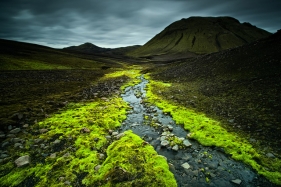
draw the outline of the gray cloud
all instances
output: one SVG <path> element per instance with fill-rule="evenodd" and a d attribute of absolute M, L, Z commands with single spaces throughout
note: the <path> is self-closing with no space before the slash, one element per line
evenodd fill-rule
<path fill-rule="evenodd" d="M 281 26 L 281 1 L 251 0 L 231 0 L 227 1 L 221 0 L 192 0 L 188 1 L 184 0 L 144 0 L 140 1 L 132 0 L 85 0 L 81 1 L 71 0 L 51 0 L 47 1 L 43 0 L 2 0 L 0 3 L 0 38 L 3 38 L 40 44 L 58 48 L 90 42 L 103 47 L 115 47 L 142 44 L 146 42 L 174 21 L 192 16 L 231 16 L 236 18 L 242 22 L 248 22 L 271 32 L 276 32 Z"/>

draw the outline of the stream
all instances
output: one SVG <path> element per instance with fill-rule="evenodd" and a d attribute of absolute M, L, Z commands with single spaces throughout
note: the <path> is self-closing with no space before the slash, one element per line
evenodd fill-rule
<path fill-rule="evenodd" d="M 191 186 L 202 187 L 209 186 L 220 187 L 243 186 L 248 187 L 265 186 L 269 187 L 275 185 L 271 183 L 263 177 L 259 175 L 248 166 L 240 162 L 234 160 L 228 155 L 224 153 L 223 149 L 215 147 L 206 147 L 199 144 L 196 140 L 188 139 L 187 136 L 188 132 L 182 126 L 178 125 L 173 121 L 172 117 L 165 113 L 156 106 L 149 106 L 142 101 L 146 95 L 145 87 L 148 82 L 143 76 L 140 76 L 141 82 L 137 85 L 125 88 L 125 93 L 121 95 L 124 100 L 129 103 L 132 109 L 128 113 L 127 118 L 122 124 L 118 132 L 123 132 L 127 130 L 131 130 L 153 146 L 159 155 L 166 157 L 171 171 L 174 175 L 179 187 L 184 186 Z M 183 142 L 179 145 L 175 144 L 177 140 Z M 172 138 L 175 142 L 171 142 Z"/>

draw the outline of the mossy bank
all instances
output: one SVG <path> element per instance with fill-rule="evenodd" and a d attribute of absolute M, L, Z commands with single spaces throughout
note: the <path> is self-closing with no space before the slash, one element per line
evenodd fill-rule
<path fill-rule="evenodd" d="M 260 174 L 264 176 L 274 183 L 281 185 L 281 160 L 277 158 L 269 158 L 261 154 L 242 136 L 236 133 L 230 132 L 223 128 L 221 122 L 215 120 L 209 117 L 204 114 L 172 102 L 172 101 L 165 98 L 159 94 L 170 88 L 171 84 L 162 82 L 150 80 L 147 90 L 147 95 L 148 99 L 147 101 L 161 108 L 165 112 L 170 113 L 173 118 L 177 124 L 185 126 L 183 127 L 190 131 L 190 138 L 193 138 L 199 141 L 202 145 L 209 146 L 213 146 L 222 147 L 226 153 L 231 155 L 233 159 L 239 160 L 249 165 L 254 169 Z M 147 79 L 151 78 L 147 75 L 145 75 Z"/>

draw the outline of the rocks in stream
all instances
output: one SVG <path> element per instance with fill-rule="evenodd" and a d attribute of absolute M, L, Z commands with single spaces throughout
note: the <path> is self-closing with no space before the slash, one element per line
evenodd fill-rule
<path fill-rule="evenodd" d="M 30 164 L 30 156 L 28 155 L 24 155 L 26 156 L 19 157 L 19 158 L 15 160 L 15 165 L 16 163 L 17 167 L 22 167 L 22 166 Z"/>
<path fill-rule="evenodd" d="M 236 180 L 231 180 L 232 183 L 240 185 L 242 181 L 239 179 L 234 179 Z"/>

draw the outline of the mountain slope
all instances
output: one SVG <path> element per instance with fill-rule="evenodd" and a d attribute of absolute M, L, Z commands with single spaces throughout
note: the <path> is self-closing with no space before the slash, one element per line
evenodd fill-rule
<path fill-rule="evenodd" d="M 215 53 L 205 55 L 192 59 L 181 61 L 151 70 L 152 75 L 154 79 L 172 83 L 172 86 L 158 92 L 164 97 L 186 107 L 195 109 L 197 111 L 203 112 L 214 118 L 218 118 L 223 121 L 225 125 L 230 131 L 241 132 L 253 142 L 263 149 L 269 150 L 281 154 L 280 144 L 281 142 L 281 127 L 280 123 L 281 119 L 280 115 L 281 111 L 281 55 L 280 51 L 281 45 L 281 31 L 267 38 L 259 40 L 243 46 Z"/>
<path fill-rule="evenodd" d="M 230 17 L 192 17 L 180 20 L 173 23 L 167 27 L 161 32 L 154 37 L 143 46 L 136 50 L 127 54 L 133 56 L 147 56 L 167 54 L 180 53 L 185 53 L 190 52 L 200 54 L 215 52 L 243 45 L 244 44 L 249 43 L 258 39 L 266 37 L 270 35 L 270 33 L 264 30 L 258 28 L 248 23 L 241 24 L 238 20 Z"/>
<path fill-rule="evenodd" d="M 121 55 L 121 56 L 127 53 L 137 49 L 141 46 L 140 45 L 136 45 L 124 47 L 114 48 L 103 48 L 95 45 L 91 43 L 85 43 L 78 46 L 72 46 L 64 48 L 62 49 L 65 51 L 74 52 L 78 52 L 88 54 L 102 54 L 117 55 Z"/>
<path fill-rule="evenodd" d="M 21 42 L 12 41 L 8 40 L 0 39 L 0 70 L 28 70 L 37 69 L 35 70 L 44 69 L 87 69 L 100 68 L 106 66 L 117 67 L 121 67 L 118 61 L 113 58 L 95 55 L 83 54 L 77 54 L 69 51 L 65 51 L 39 45 Z"/>

